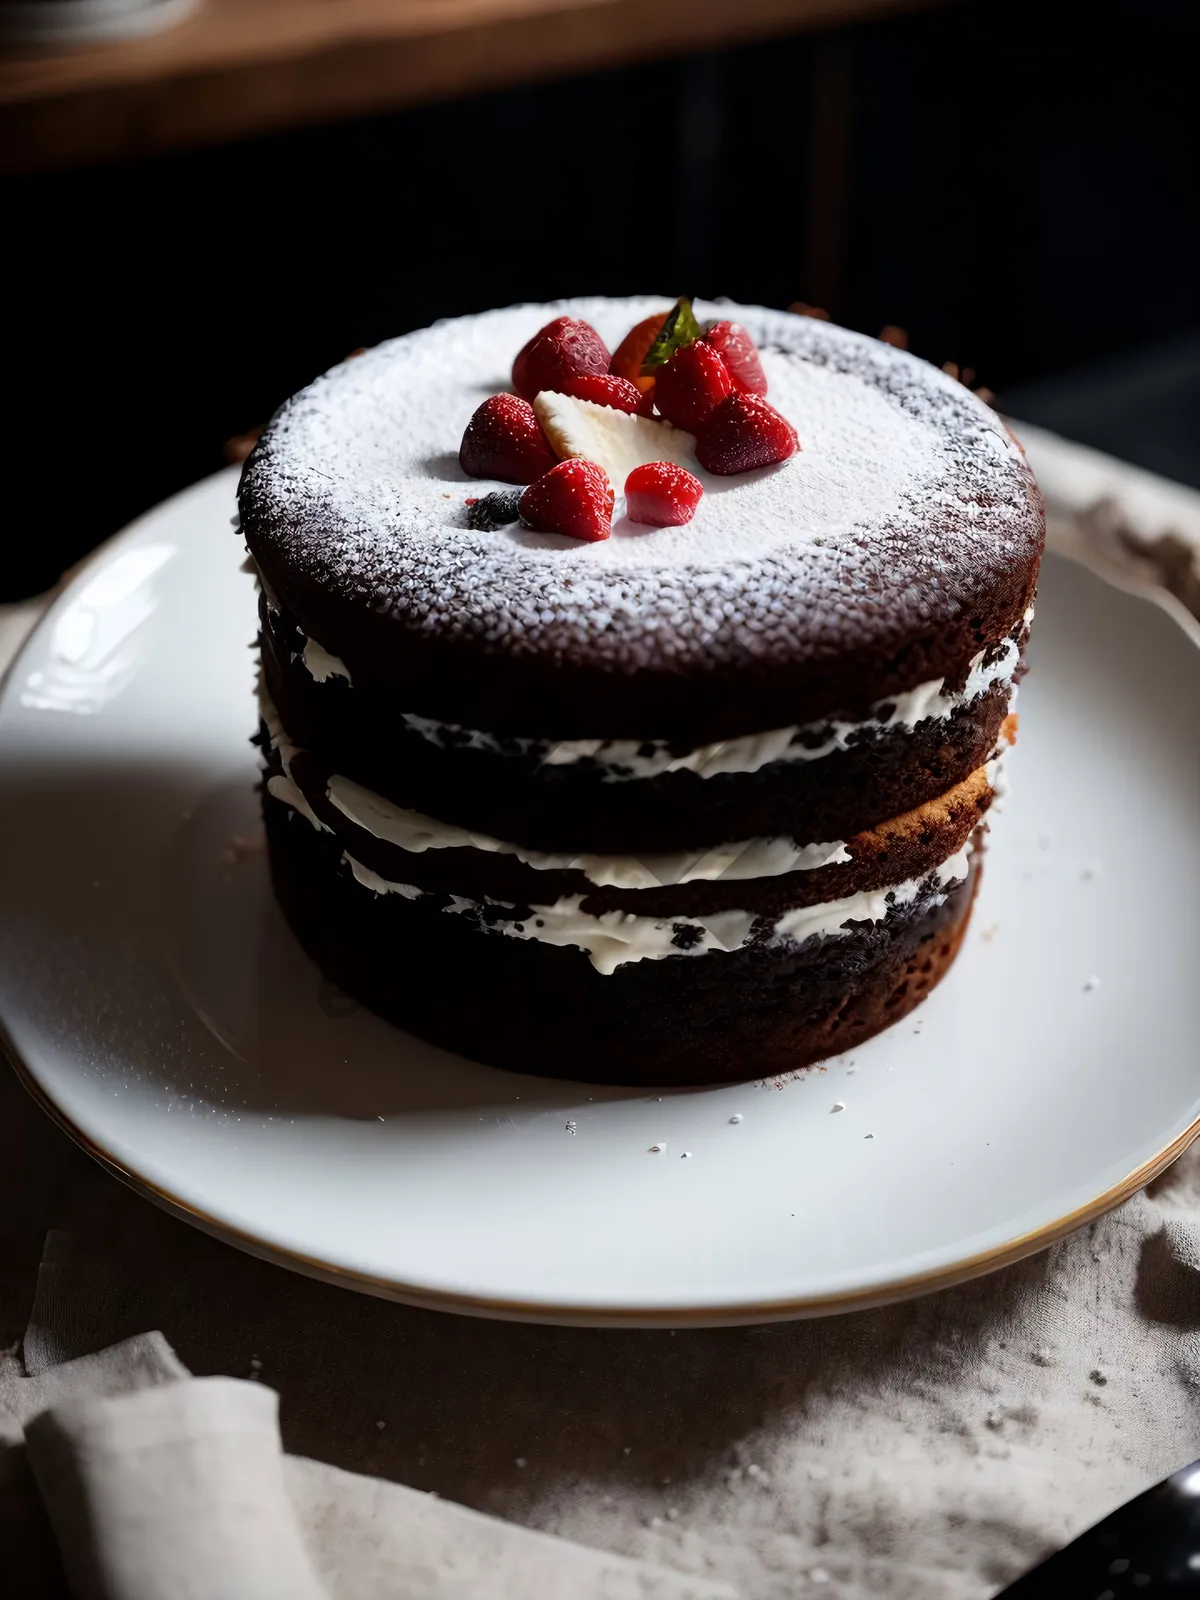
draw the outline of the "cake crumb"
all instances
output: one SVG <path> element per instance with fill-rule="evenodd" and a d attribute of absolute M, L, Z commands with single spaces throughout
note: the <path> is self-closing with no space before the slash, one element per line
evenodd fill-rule
<path fill-rule="evenodd" d="M 1083 868 L 1080 875 L 1082 881 L 1092 881 L 1101 875 L 1102 871 L 1102 866 L 1100 862 L 1094 861 L 1086 864 Z"/>
<path fill-rule="evenodd" d="M 1096 990 L 1100 987 L 1100 978 L 1093 974 L 1086 979 L 1083 985 L 1083 992 L 1092 992 Z"/>
<path fill-rule="evenodd" d="M 666 1142 L 658 1142 L 649 1147 L 649 1153 L 666 1153 L 667 1147 Z"/>
<path fill-rule="evenodd" d="M 868 1133 L 864 1135 L 864 1139 L 869 1140 L 873 1140 L 875 1136 L 873 1133 Z"/>
<path fill-rule="evenodd" d="M 527 1464 L 526 1458 L 520 1456 L 515 1459 L 515 1465 L 519 1468 L 523 1469 Z"/>
<path fill-rule="evenodd" d="M 734 1114 L 729 1119 L 730 1125 L 737 1125 L 743 1122 L 743 1118 L 742 1114 Z"/>
<path fill-rule="evenodd" d="M 841 1101 L 835 1101 L 831 1109 L 831 1114 L 839 1113 L 845 1109 L 845 1104 Z"/>
<path fill-rule="evenodd" d="M 386 1428 L 386 1420 L 377 1420 L 375 1424 L 377 1430 L 382 1431 Z"/>
<path fill-rule="evenodd" d="M 577 1132 L 577 1123 L 573 1120 L 568 1120 L 565 1125 L 565 1131 L 569 1134 L 574 1136 Z"/>
<path fill-rule="evenodd" d="M 692 1151 L 684 1151 L 681 1155 L 681 1159 L 689 1159 L 692 1155 Z"/>

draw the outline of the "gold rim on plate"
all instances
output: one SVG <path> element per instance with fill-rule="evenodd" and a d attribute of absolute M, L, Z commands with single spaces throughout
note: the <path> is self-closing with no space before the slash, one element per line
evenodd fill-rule
<path fill-rule="evenodd" d="M 357 1271 L 275 1244 L 206 1213 L 129 1168 L 80 1129 L 45 1092 L 0 1021 L 0 1046 L 25 1090 L 46 1115 L 86 1153 L 113 1176 L 172 1215 L 253 1256 L 319 1280 L 421 1308 L 509 1320 L 595 1327 L 725 1326 L 815 1317 L 881 1306 L 961 1284 L 1027 1258 L 1125 1202 L 1167 1168 L 1200 1136 L 1200 1116 L 1160 1151 L 1085 1205 L 1043 1226 L 950 1265 L 859 1290 L 715 1307 L 665 1307 L 561 1306 L 548 1302 L 503 1299 L 441 1290 Z"/>

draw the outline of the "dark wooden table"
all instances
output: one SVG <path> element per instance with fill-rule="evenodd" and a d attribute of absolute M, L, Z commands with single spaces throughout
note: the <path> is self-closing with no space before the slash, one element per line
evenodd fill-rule
<path fill-rule="evenodd" d="M 77 166 L 208 144 L 527 82 L 929 8 L 942 0 L 204 0 L 195 15 L 162 34 L 124 42 L 51 51 L 12 50 L 0 56 L 0 170 L 18 172 Z"/>

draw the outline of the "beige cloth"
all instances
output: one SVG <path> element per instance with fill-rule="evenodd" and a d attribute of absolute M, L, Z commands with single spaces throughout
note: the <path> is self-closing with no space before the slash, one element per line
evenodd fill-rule
<path fill-rule="evenodd" d="M 259 1382 L 189 1377 L 160 1333 L 133 1337 L 95 1354 L 24 1376 L 9 1355 L 0 1372 L 0 1523 L 4 1555 L 3 1593 L 11 1599 L 69 1594 L 76 1600 L 500 1600 L 547 1595 L 559 1600 L 733 1600 L 730 1589 L 504 1523 L 425 1493 L 282 1454 L 276 1394 Z M 35 1322 L 30 1347 L 55 1335 L 48 1325 Z M 57 1539 L 61 1563 L 48 1536 L 44 1511 Z"/>
<path fill-rule="evenodd" d="M 281 1392 L 287 1449 L 429 1491 L 522 1524 L 671 1570 L 725 1580 L 746 1600 L 833 1594 L 847 1600 L 981 1600 L 1135 1493 L 1200 1453 L 1200 1150 L 1127 1205 L 1042 1255 L 986 1279 L 905 1305 L 835 1319 L 743 1329 L 658 1332 L 586 1331 L 483 1322 L 403 1308 L 320 1285 L 238 1254 L 112 1188 L 101 1220 L 50 1241 L 25 1350 L 30 1368 L 157 1321 L 195 1370 L 255 1375 Z M 365 1596 L 378 1529 L 402 1555 L 405 1534 L 394 1507 L 365 1520 L 373 1495 L 411 1493 L 357 1480 L 349 1498 L 323 1477 L 303 1486 L 288 1477 L 302 1525 L 341 1553 L 337 1595 Z"/>
<path fill-rule="evenodd" d="M 0 1085 L 0 1229 L 31 1274 L 43 1227 L 60 1225 L 48 1242 L 23 1351 L 29 1371 L 53 1381 L 53 1365 L 154 1326 L 163 1328 L 192 1371 L 258 1379 L 281 1392 L 284 1445 L 286 1484 L 302 1530 L 329 1594 L 367 1600 L 384 1570 L 395 1594 L 487 1596 L 497 1522 L 459 1533 L 450 1501 L 597 1549 L 647 1560 L 653 1572 L 725 1580 L 746 1600 L 838 1595 L 843 1600 L 981 1600 L 1121 1502 L 1200 1454 L 1200 1151 L 1188 1155 L 1146 1193 L 1043 1255 L 972 1284 L 899 1307 L 821 1321 L 733 1330 L 594 1332 L 473 1321 L 386 1304 L 305 1280 L 237 1253 L 152 1210 L 74 1152 L 7 1082 Z M 1120 506 L 1121 469 L 1106 460 L 1100 488 L 1074 456 L 1055 480 L 1054 440 L 1028 440 L 1057 527 L 1083 539 L 1099 524 L 1111 555 L 1146 508 Z M 1195 498 L 1157 483 L 1163 534 L 1181 542 Z M 478 1551 L 477 1587 L 438 1588 L 460 1548 Z M 0 1271 L 0 1312 L 18 1329 L 16 1300 Z M 527 1594 L 562 1593 L 542 1571 L 525 1579 Z M 414 1590 L 413 1549 L 432 1552 Z"/>
<path fill-rule="evenodd" d="M 154 1384 L 131 1394 L 98 1396 L 85 1390 L 33 1418 L 25 1430 L 26 1451 L 58 1541 L 71 1588 L 78 1600 L 207 1600 L 326 1600 L 286 1492 L 277 1417 L 277 1396 L 263 1386 L 219 1377 Z"/>

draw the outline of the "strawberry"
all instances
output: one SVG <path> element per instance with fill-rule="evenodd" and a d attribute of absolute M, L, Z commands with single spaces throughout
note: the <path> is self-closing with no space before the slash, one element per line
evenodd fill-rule
<path fill-rule="evenodd" d="M 652 415 L 653 399 L 651 394 L 644 394 L 629 380 L 609 374 L 597 375 L 588 373 L 569 378 L 562 392 L 571 397 L 616 409 L 629 414 Z"/>
<path fill-rule="evenodd" d="M 531 401 L 543 390 L 565 392 L 565 382 L 573 375 L 609 373 L 610 353 L 596 331 L 586 322 L 560 316 L 544 326 L 519 352 L 512 368 L 512 383 L 518 394 Z"/>
<path fill-rule="evenodd" d="M 665 311 L 647 318 L 635 326 L 624 338 L 612 357 L 609 370 L 613 374 L 629 380 L 645 394 L 653 389 L 655 379 L 651 376 L 641 377 L 641 368 L 647 353 L 654 342 L 669 312 Z"/>
<path fill-rule="evenodd" d="M 592 462 L 574 458 L 562 461 L 524 490 L 520 498 L 520 515 L 526 525 L 538 531 L 566 534 L 585 541 L 597 541 L 609 538 L 614 502 L 614 493 L 605 470 Z"/>
<path fill-rule="evenodd" d="M 742 391 L 764 396 L 768 393 L 768 383 L 756 348 L 748 332 L 741 324 L 730 321 L 721 321 L 713 325 L 704 336 L 704 341 L 721 355 L 735 387 Z"/>
<path fill-rule="evenodd" d="M 714 474 L 731 475 L 785 460 L 801 448 L 795 428 L 762 397 L 735 390 L 717 406 L 698 438 L 697 457 L 701 465 Z"/>
<path fill-rule="evenodd" d="M 529 484 L 551 468 L 556 459 L 528 402 L 510 394 L 498 394 L 480 404 L 468 424 L 460 446 L 459 459 L 463 471 L 472 477 L 497 479 L 518 484 Z"/>
<path fill-rule="evenodd" d="M 658 461 L 639 466 L 629 474 L 625 486 L 627 516 L 633 521 L 656 526 L 680 525 L 691 521 L 704 490 L 698 479 L 684 468 L 672 462 Z"/>
<path fill-rule="evenodd" d="M 657 369 L 654 399 L 659 411 L 673 424 L 690 432 L 697 432 L 706 422 L 714 410 L 734 389 L 733 381 L 717 351 L 700 340 L 679 350 L 666 364 Z"/>

